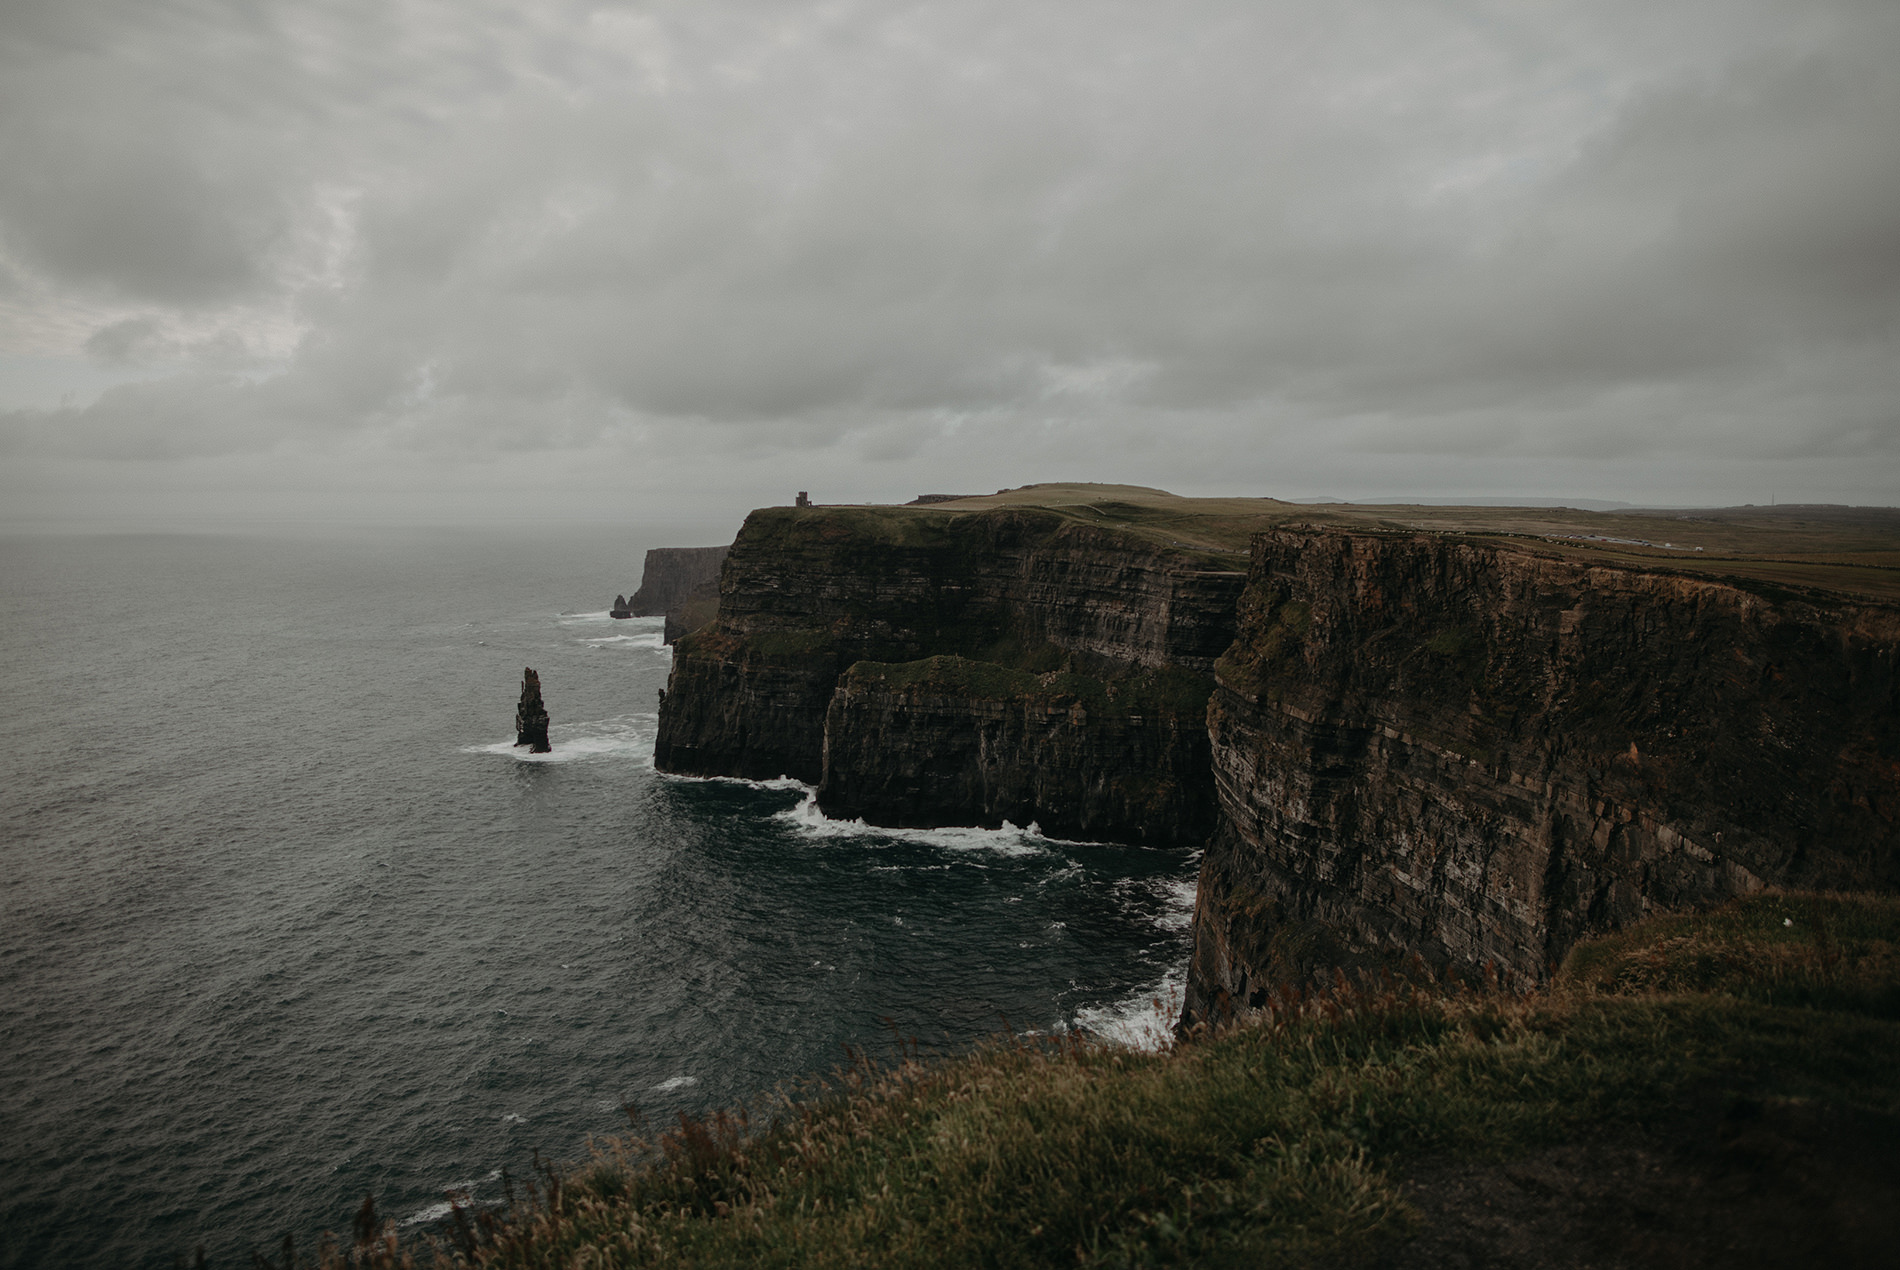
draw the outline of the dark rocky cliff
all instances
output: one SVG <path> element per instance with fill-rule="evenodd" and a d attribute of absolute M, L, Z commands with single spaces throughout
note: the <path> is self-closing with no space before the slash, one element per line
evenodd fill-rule
<path fill-rule="evenodd" d="M 1900 605 L 1794 586 L 1797 575 L 1879 591 L 1885 538 L 1795 560 L 1593 556 L 1562 521 L 1520 538 L 1334 523 L 1299 526 L 1291 511 L 1222 504 L 1204 510 L 1159 494 L 1142 505 L 1091 496 L 1086 504 L 775 509 L 753 513 L 727 559 L 717 621 L 678 644 L 655 755 L 663 771 L 811 781 L 828 813 L 895 825 L 1034 823 L 1058 836 L 1207 845 L 1197 906 L 1187 1014 L 1211 1019 L 1258 1002 L 1271 984 L 1417 954 L 1438 967 L 1536 984 L 1582 936 L 1623 926 L 1651 911 L 1698 907 L 1768 885 L 1900 890 Z M 1251 573 L 1236 574 L 1210 530 L 1252 515 Z"/>
<path fill-rule="evenodd" d="M 1890 890 L 1900 887 L 1900 689 L 1895 688 L 1900 610 L 1740 583 L 1552 559 L 1499 544 L 1419 534 L 1280 529 L 1258 536 L 1234 645 L 1220 660 L 1208 717 L 1222 825 L 1201 872 L 1188 1003 L 1190 1022 L 1258 1003 L 1269 986 L 1329 966 L 1413 953 L 1468 972 L 1491 962 L 1509 983 L 1537 983 L 1582 935 L 1622 926 L 1649 911 L 1701 906 L 1769 884 Z"/>
<path fill-rule="evenodd" d="M 1016 821 L 1101 836 L 1198 844 L 1211 820 L 1212 800 L 1198 707 L 1213 660 L 1232 639 L 1234 603 L 1245 577 L 1210 557 L 1034 508 L 952 512 L 925 508 L 776 508 L 751 514 L 725 563 L 717 622 L 680 642 L 661 715 L 655 762 L 667 772 L 764 778 L 788 775 L 819 785 L 820 805 L 884 824 Z M 1038 780 L 1025 779 L 1018 769 L 1031 761 L 1048 767 Z M 965 689 L 937 690 L 953 670 Z M 957 658 L 953 665 L 911 666 L 934 657 Z M 1133 770 L 1149 774 L 1141 791 L 1128 778 Z"/>
<path fill-rule="evenodd" d="M 654 548 L 646 552 L 640 588 L 628 599 L 629 608 L 636 616 L 659 616 L 682 607 L 695 591 L 709 584 L 717 587 L 723 563 L 730 549 L 727 545 L 710 547 Z"/>
<path fill-rule="evenodd" d="M 627 601 L 627 609 L 634 616 L 664 616 L 663 642 L 670 645 L 685 635 L 708 624 L 717 612 L 721 571 L 729 546 L 649 549 L 645 557 L 641 586 Z"/>
<path fill-rule="evenodd" d="M 1117 680 L 1053 671 L 1039 675 L 957 657 L 935 657 L 901 665 L 859 662 L 843 675 L 827 709 L 821 800 L 832 815 L 906 826 L 1036 824 L 1043 832 L 1061 838 L 1173 844 L 1202 842 L 1215 826 L 1204 716 L 1210 682 L 1204 675 L 1182 669 L 1145 671 Z"/>

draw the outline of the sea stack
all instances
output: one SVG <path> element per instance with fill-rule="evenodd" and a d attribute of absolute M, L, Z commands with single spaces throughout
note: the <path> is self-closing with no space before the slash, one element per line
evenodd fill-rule
<path fill-rule="evenodd" d="M 617 595 L 609 614 L 614 619 L 626 619 L 632 616 L 627 599 L 623 596 Z"/>
<path fill-rule="evenodd" d="M 521 695 L 517 711 L 517 746 L 529 746 L 531 753 L 547 753 L 551 751 L 549 736 L 549 716 L 542 699 L 538 674 L 531 668 L 525 668 Z"/>

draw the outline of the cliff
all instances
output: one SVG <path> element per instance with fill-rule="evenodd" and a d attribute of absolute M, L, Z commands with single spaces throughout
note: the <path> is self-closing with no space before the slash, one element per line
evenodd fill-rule
<path fill-rule="evenodd" d="M 726 546 L 653 548 L 646 553 L 640 587 L 628 600 L 629 608 L 635 616 L 658 616 L 683 606 L 695 591 L 711 583 L 716 589 L 723 563 L 731 547 Z"/>
<path fill-rule="evenodd" d="M 665 616 L 663 640 L 667 645 L 710 622 L 717 609 L 721 571 L 729 546 L 650 549 L 646 554 L 640 588 L 627 600 L 627 609 L 634 616 Z"/>
<path fill-rule="evenodd" d="M 1900 891 L 1900 549 L 1900 518 L 1881 510 L 1778 520 L 1753 510 L 1607 516 L 1567 509 L 1295 508 L 1265 500 L 1188 500 L 1134 487 L 1044 486 L 909 508 L 777 508 L 753 513 L 727 558 L 717 619 L 678 644 L 655 755 L 662 771 L 811 781 L 826 812 L 891 825 L 1035 823 L 1061 837 L 1204 845 L 1186 1017 L 1214 1019 L 1259 1003 L 1271 985 L 1416 955 L 1439 968 L 1525 986 L 1542 982 L 1577 940 L 1653 913 L 1699 908 L 1770 885 Z M 1249 573 L 1231 569 L 1241 542 L 1250 544 Z"/>
<path fill-rule="evenodd" d="M 1145 671 L 1118 681 L 1056 671 L 1039 675 L 957 657 L 934 657 L 898 666 L 859 661 L 842 676 L 826 711 L 822 802 L 832 815 L 903 826 L 1036 824 L 1047 834 L 1068 839 L 1197 844 L 1213 829 L 1214 813 L 1204 718 L 1210 681 L 1187 670 Z"/>
<path fill-rule="evenodd" d="M 1222 827 L 1202 861 L 1187 1012 L 1190 1022 L 1260 1004 L 1271 986 L 1331 966 L 1410 954 L 1467 971 L 1492 962 L 1508 984 L 1538 983 L 1583 935 L 1622 927 L 1649 912 L 1700 907 L 1768 885 L 1892 890 L 1900 887 L 1900 696 L 1895 675 L 1900 609 L 1753 582 L 1586 564 L 1492 542 L 1425 534 L 1282 528 L 1257 536 L 1234 644 L 1219 661 L 1207 718 Z"/>
<path fill-rule="evenodd" d="M 678 644 L 655 749 L 658 767 L 673 772 L 765 778 L 788 775 L 816 784 L 825 809 L 885 824 L 1013 821 L 1107 838 L 1196 843 L 1211 822 L 1212 792 L 1198 708 L 1214 658 L 1232 640 L 1234 603 L 1245 577 L 1216 556 L 1040 507 L 954 511 L 924 508 L 769 508 L 749 515 L 726 561 L 717 621 Z M 1043 769 L 1032 778 L 1019 770 L 1032 761 Z"/>

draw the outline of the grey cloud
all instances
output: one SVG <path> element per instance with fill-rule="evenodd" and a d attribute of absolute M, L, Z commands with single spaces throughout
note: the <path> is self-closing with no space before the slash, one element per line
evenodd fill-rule
<path fill-rule="evenodd" d="M 158 323 L 150 315 L 119 320 L 100 328 L 85 342 L 85 351 L 110 364 L 128 364 L 140 360 L 158 331 Z"/>
<path fill-rule="evenodd" d="M 118 390 L 76 414 L 15 419 L 34 445 L 90 452 L 203 454 L 370 434 L 418 452 L 610 447 L 647 436 L 682 473 L 727 447 L 836 452 L 841 463 L 924 464 L 978 435 L 1000 455 L 1099 454 L 1162 463 L 1157 430 L 1217 453 L 1247 443 L 1297 453 L 1547 457 L 1562 464 L 1725 451 L 1766 462 L 1892 452 L 1900 292 L 1900 91 L 1891 72 L 1900 33 L 1891 5 L 1747 3 L 1393 6 L 1270 4 L 447 4 L 33 6 L 4 43 L 7 181 L 0 182 L 0 246 L 46 285 L 116 294 L 143 306 L 99 327 L 87 347 L 104 360 L 151 356 L 168 328 L 149 315 L 281 303 L 305 325 L 302 345 L 275 378 L 217 376 L 248 356 L 240 318 L 219 339 L 167 344 L 195 373 Z"/>

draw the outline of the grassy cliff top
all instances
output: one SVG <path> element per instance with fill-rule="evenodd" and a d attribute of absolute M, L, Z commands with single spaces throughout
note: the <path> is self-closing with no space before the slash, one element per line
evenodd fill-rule
<path fill-rule="evenodd" d="M 487 1214 L 466 1228 L 460 1262 L 489 1266 L 1086 1266 L 1427 1265 L 1884 1265 L 1900 1228 L 1900 898 L 1763 893 L 1710 914 L 1667 917 L 1578 948 L 1549 991 L 1527 997 L 1443 986 L 1424 971 L 1308 995 L 1288 993 L 1241 1026 L 1151 1054 L 1076 1039 L 1000 1041 L 963 1058 L 864 1060 L 767 1116 L 680 1122 L 652 1140 L 605 1143 L 590 1163 L 544 1177 L 535 1196 L 508 1215 Z M 394 1231 L 359 1264 L 397 1265 Z"/>
<path fill-rule="evenodd" d="M 1155 543 L 1204 554 L 1208 567 L 1242 568 L 1252 534 L 1274 526 L 1301 525 L 1432 532 L 1485 538 L 1520 549 L 1586 562 L 1745 579 L 1892 603 L 1900 600 L 1900 509 L 1799 506 L 1599 512 L 1566 508 L 1456 507 L 1401 505 L 1292 504 L 1268 498 L 1187 498 L 1143 486 L 1055 482 L 921 506 L 818 507 L 797 515 L 849 515 L 897 534 L 909 524 L 943 523 L 946 518 L 1004 508 L 1041 509 L 1082 524 L 1117 530 Z"/>

